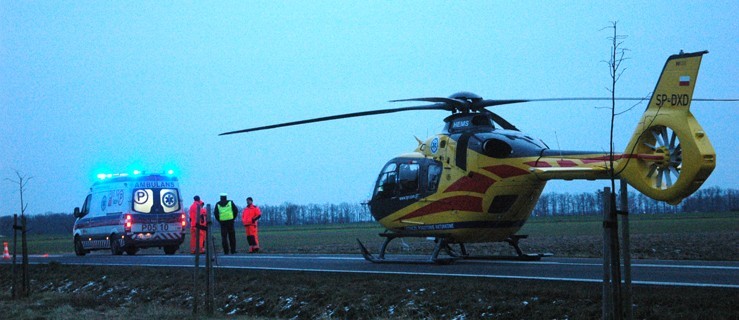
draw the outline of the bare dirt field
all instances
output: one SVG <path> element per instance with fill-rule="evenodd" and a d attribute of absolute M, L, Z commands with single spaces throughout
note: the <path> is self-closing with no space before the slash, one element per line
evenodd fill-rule
<path fill-rule="evenodd" d="M 31 298 L 11 300 L 10 265 L 0 265 L 0 319 L 128 319 L 132 318 L 173 319 L 191 318 L 194 301 L 198 296 L 200 313 L 196 318 L 233 319 L 546 319 L 596 319 L 601 317 L 601 284 L 546 281 L 463 278 L 442 278 L 418 276 L 344 274 L 242 270 L 217 270 L 214 316 L 204 317 L 204 296 L 193 294 L 192 273 L 191 269 L 70 266 L 57 264 L 31 265 Z M 632 258 L 639 259 L 696 260 L 718 260 L 735 261 L 739 259 L 739 231 L 734 213 L 681 219 L 634 220 L 631 242 Z M 739 319 L 739 289 L 634 286 L 634 308 L 636 319 Z M 376 233 L 383 231 L 375 225 L 360 225 L 345 226 L 265 228 L 262 238 L 265 253 L 358 253 L 356 238 L 361 238 L 372 251 L 382 243 Z M 602 236 L 598 235 L 599 219 L 581 222 L 582 218 L 560 221 L 532 221 L 521 230 L 532 236 L 522 242 L 522 248 L 529 252 L 551 252 L 560 257 L 602 257 Z M 392 242 L 391 252 L 429 254 L 432 243 L 419 238 Z M 71 252 L 70 240 L 64 237 L 39 239 L 33 246 L 37 252 Z M 507 244 L 472 244 L 467 247 L 472 254 L 512 254 Z"/>
<path fill-rule="evenodd" d="M 222 270 L 217 273 L 214 318 L 346 319 L 595 319 L 601 316 L 600 285 L 575 283 L 513 280 L 426 277 L 419 276 L 330 274 L 320 273 Z M 128 319 L 132 318 L 179 319 L 191 317 L 194 299 L 191 272 L 187 270 L 166 268 L 64 266 L 52 265 L 31 266 L 33 296 L 27 299 L 9 300 L 9 266 L 0 267 L 3 291 L 0 305 L 6 319 Z M 661 287 L 635 286 L 634 310 L 637 319 L 734 319 L 739 312 L 739 291 L 732 289 Z M 202 304 L 205 297 L 201 294 L 198 298 Z M 204 305 L 199 304 L 200 311 L 204 312 Z"/>

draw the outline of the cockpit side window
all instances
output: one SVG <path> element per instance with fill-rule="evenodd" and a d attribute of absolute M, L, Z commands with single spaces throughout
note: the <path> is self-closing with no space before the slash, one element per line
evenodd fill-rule
<path fill-rule="evenodd" d="M 427 175 L 428 181 L 427 190 L 434 193 L 437 189 L 440 181 L 442 171 L 442 167 L 437 164 L 429 164 L 428 169 Z"/>

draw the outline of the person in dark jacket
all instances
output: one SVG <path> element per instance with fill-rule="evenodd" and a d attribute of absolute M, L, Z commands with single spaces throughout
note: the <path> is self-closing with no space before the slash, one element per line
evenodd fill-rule
<path fill-rule="evenodd" d="M 234 226 L 234 220 L 236 219 L 238 212 L 238 208 L 232 201 L 227 199 L 227 194 L 223 193 L 220 196 L 220 201 L 216 203 L 213 213 L 221 228 L 221 235 L 224 254 L 236 254 L 236 238 Z"/>

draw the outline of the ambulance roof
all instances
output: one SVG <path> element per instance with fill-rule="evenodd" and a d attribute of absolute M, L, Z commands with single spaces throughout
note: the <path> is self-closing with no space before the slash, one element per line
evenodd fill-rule
<path fill-rule="evenodd" d="M 115 183 L 127 182 L 146 181 L 170 181 L 174 182 L 178 181 L 177 177 L 170 175 L 151 174 L 147 174 L 129 175 L 124 174 L 122 175 L 114 175 L 110 177 L 96 181 L 93 185 L 93 187 L 100 185 Z"/>

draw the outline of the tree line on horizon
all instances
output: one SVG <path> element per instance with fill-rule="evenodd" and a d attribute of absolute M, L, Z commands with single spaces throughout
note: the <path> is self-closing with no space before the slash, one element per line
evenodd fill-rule
<path fill-rule="evenodd" d="M 367 206 L 362 203 L 344 203 L 336 204 L 310 204 L 304 205 L 289 203 L 278 205 L 260 205 L 262 211 L 261 226 L 279 226 L 350 223 L 374 221 Z M 739 211 L 739 189 L 714 187 L 710 187 L 699 190 L 675 206 L 651 199 L 640 193 L 630 191 L 628 195 L 630 214 L 671 214 L 691 212 L 720 212 Z M 601 215 L 603 208 L 603 190 L 593 192 L 576 194 L 564 193 L 546 193 L 541 196 L 531 215 L 536 217 L 585 215 Z M 71 234 L 75 219 L 71 213 L 54 213 L 49 212 L 42 214 L 26 215 L 29 234 Z M 0 235 L 7 237 L 12 235 L 13 216 L 0 216 Z"/>

